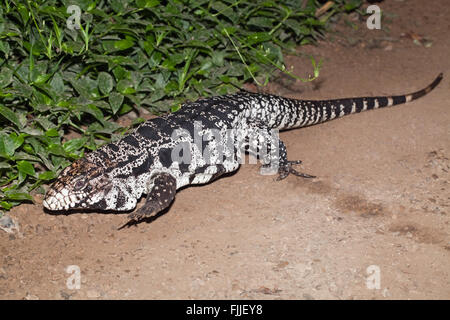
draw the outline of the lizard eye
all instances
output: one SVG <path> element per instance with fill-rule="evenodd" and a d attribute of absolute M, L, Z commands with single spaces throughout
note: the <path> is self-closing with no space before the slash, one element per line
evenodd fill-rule
<path fill-rule="evenodd" d="M 79 190 L 82 189 L 85 184 L 85 180 L 84 179 L 82 180 L 77 180 L 79 181 L 75 182 L 74 187 L 75 190 Z"/>

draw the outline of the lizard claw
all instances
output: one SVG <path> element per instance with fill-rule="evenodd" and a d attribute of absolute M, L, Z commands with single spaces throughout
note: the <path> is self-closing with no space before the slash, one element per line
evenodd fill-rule
<path fill-rule="evenodd" d="M 149 209 L 144 206 L 139 209 L 129 214 L 128 217 L 131 220 L 138 221 L 146 217 L 148 217 L 152 216 L 155 212 L 154 210 L 147 210 Z"/>
<path fill-rule="evenodd" d="M 155 212 L 146 212 L 141 206 L 141 208 L 133 212 L 128 215 L 128 221 L 124 224 L 117 228 L 119 230 L 127 226 L 138 223 L 139 221 L 148 216 L 150 216 Z"/>
<path fill-rule="evenodd" d="M 143 216 L 140 214 L 134 212 L 130 214 L 129 213 L 128 218 L 131 222 L 132 221 L 138 222 Z"/>
<path fill-rule="evenodd" d="M 296 160 L 292 161 L 288 161 L 284 166 L 280 166 L 278 170 L 279 175 L 277 179 L 275 180 L 280 181 L 286 178 L 291 173 L 297 176 L 305 178 L 315 178 L 316 176 L 311 175 L 299 172 L 293 168 L 292 169 L 292 165 L 297 165 L 302 163 L 302 161 L 300 160 Z"/>
<path fill-rule="evenodd" d="M 128 215 L 128 217 L 129 220 L 139 221 L 143 216 L 142 214 L 138 214 L 137 212 L 134 212 Z"/>

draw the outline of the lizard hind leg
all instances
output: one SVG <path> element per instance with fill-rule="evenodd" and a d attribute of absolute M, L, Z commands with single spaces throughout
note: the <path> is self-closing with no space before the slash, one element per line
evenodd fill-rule
<path fill-rule="evenodd" d="M 289 174 L 293 174 L 300 177 L 307 178 L 315 178 L 315 176 L 304 173 L 299 172 L 293 168 L 293 165 L 298 165 L 302 163 L 302 161 L 300 160 L 289 161 L 287 158 L 287 152 L 286 148 L 284 144 L 280 139 L 279 141 L 279 161 L 278 165 L 279 165 L 278 171 L 279 175 L 277 179 L 277 181 L 279 181 L 285 179 Z"/>
<path fill-rule="evenodd" d="M 151 190 L 148 193 L 144 205 L 129 215 L 129 219 L 137 221 L 141 220 L 142 218 L 149 217 L 158 213 L 166 208 L 172 203 L 175 198 L 176 190 L 177 183 L 175 178 L 171 175 L 167 173 L 158 173 L 150 178 L 149 185 L 153 186 Z"/>
<path fill-rule="evenodd" d="M 315 178 L 315 176 L 299 172 L 293 168 L 293 165 L 297 165 L 303 162 L 299 160 L 293 161 L 288 161 L 286 147 L 282 140 L 279 138 L 278 131 L 273 129 L 264 127 L 265 126 L 258 121 L 250 123 L 246 129 L 246 134 L 243 146 L 245 146 L 249 154 L 261 159 L 263 163 L 260 169 L 260 173 L 263 175 L 279 174 L 277 181 L 283 180 L 290 174 L 305 178 Z"/>
<path fill-rule="evenodd" d="M 296 160 L 294 161 L 289 161 L 284 165 L 279 167 L 279 175 L 276 180 L 280 181 L 286 178 L 291 173 L 297 176 L 305 178 L 313 178 L 317 177 L 309 174 L 299 172 L 292 167 L 292 165 L 294 165 L 301 164 L 302 160 Z"/>

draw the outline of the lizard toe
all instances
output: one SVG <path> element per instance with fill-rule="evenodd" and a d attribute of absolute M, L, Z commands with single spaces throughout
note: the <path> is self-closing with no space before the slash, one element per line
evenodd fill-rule
<path fill-rule="evenodd" d="M 316 176 L 311 175 L 297 171 L 291 166 L 294 165 L 300 164 L 303 162 L 300 160 L 296 160 L 292 161 L 288 161 L 285 165 L 281 166 L 280 167 L 278 171 L 279 175 L 277 179 L 275 180 L 280 181 L 284 179 L 290 174 L 304 178 L 315 178 Z"/>

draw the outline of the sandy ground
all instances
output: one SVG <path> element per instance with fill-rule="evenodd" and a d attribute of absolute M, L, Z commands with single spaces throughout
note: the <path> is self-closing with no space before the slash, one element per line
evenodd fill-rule
<path fill-rule="evenodd" d="M 233 299 L 450 299 L 450 221 L 449 216 L 450 144 L 450 9 L 446 0 L 385 1 L 381 5 L 389 32 L 365 29 L 365 23 L 354 21 L 359 28 L 353 29 L 341 23 L 340 32 L 315 47 L 302 47 L 299 53 L 309 53 L 325 59 L 320 79 L 311 84 L 289 81 L 284 78 L 270 84 L 266 91 L 296 98 L 319 99 L 366 95 L 400 94 L 420 89 L 430 83 L 439 72 L 444 72 L 444 81 L 428 96 L 409 104 L 350 116 L 323 124 L 282 133 L 291 159 L 304 160 L 303 171 L 319 176 L 313 181 L 292 176 L 278 183 L 270 176 L 260 176 L 256 165 L 243 165 L 237 173 L 205 186 L 187 188 L 179 192 L 170 210 L 156 219 L 118 230 L 118 226 L 126 222 L 126 215 L 100 214 L 74 214 L 66 216 L 54 216 L 44 212 L 41 204 L 20 206 L 9 213 L 20 225 L 20 233 L 10 234 L 0 231 L 0 298 L 5 299 L 190 299 L 194 298 Z M 286 58 L 297 74 L 304 74 L 311 69 L 308 59 L 301 55 Z M 66 285 L 70 275 L 65 269 L 71 265 L 79 266 L 81 273 L 81 289 L 72 289 Z M 426 46 L 413 43 L 411 36 L 416 34 L 432 40 Z"/>

